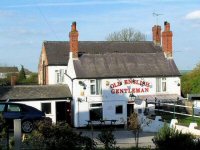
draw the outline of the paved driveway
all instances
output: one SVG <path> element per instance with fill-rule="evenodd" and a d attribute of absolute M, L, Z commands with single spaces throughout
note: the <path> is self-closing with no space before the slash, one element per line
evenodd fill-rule
<path fill-rule="evenodd" d="M 117 145 L 117 146 L 125 148 L 131 147 L 135 146 L 135 141 L 134 134 L 132 132 L 125 129 L 116 129 L 113 133 L 116 139 Z M 152 139 L 156 133 L 142 132 L 140 133 L 139 142 L 139 147 L 148 147 L 155 148 L 155 146 L 153 142 L 152 143 Z M 91 130 L 87 129 L 77 129 L 76 128 L 77 132 L 82 132 L 82 135 L 87 136 L 94 139 L 97 142 L 98 146 L 102 146 L 102 144 L 97 139 L 98 134 L 101 132 L 96 130 L 92 132 Z"/>

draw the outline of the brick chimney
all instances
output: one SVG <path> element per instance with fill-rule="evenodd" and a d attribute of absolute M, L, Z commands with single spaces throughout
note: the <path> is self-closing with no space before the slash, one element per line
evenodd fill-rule
<path fill-rule="evenodd" d="M 72 52 L 72 58 L 78 58 L 78 31 L 76 29 L 76 22 L 73 22 L 71 26 L 71 32 L 69 33 L 70 43 L 70 52 Z"/>
<path fill-rule="evenodd" d="M 161 26 L 157 25 L 155 25 L 152 27 L 152 31 L 153 35 L 152 33 L 153 39 L 153 41 L 155 45 L 160 46 L 161 44 Z"/>
<path fill-rule="evenodd" d="M 169 24 L 166 20 L 164 23 L 165 28 L 164 26 L 164 31 L 162 33 L 162 47 L 164 52 L 167 58 L 168 57 L 172 57 L 172 38 L 173 34 L 171 30 L 170 32 L 170 22 Z"/>
<path fill-rule="evenodd" d="M 17 80 L 17 76 L 13 75 L 11 75 L 11 86 L 17 85 L 16 84 Z"/>

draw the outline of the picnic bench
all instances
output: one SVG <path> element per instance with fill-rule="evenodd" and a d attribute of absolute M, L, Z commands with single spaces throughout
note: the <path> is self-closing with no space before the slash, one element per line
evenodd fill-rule
<path fill-rule="evenodd" d="M 102 126 L 111 125 L 112 126 L 113 124 L 114 126 L 117 120 L 113 119 L 107 120 L 109 119 L 104 119 L 102 120 L 85 120 L 87 121 L 87 125 L 90 126 L 96 126 L 94 125 L 100 126 L 98 125 Z"/>

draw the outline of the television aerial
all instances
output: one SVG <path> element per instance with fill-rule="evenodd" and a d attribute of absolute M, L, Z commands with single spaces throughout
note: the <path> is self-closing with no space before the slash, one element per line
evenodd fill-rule
<path fill-rule="evenodd" d="M 152 14 L 155 18 L 156 16 L 156 25 L 158 25 L 158 18 L 160 15 L 164 15 L 162 14 L 161 14 L 153 12 Z"/>

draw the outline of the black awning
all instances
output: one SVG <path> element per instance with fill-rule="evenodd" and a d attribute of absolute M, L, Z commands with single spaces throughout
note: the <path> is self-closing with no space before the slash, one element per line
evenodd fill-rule
<path fill-rule="evenodd" d="M 157 100 L 157 102 L 159 101 L 163 103 L 167 102 L 165 103 L 175 102 L 179 100 L 184 100 L 184 98 L 177 94 L 158 94 L 160 95 L 154 94 L 156 95 L 139 95 L 138 97 L 143 100 L 147 100 L 147 103 L 155 103 Z"/>

